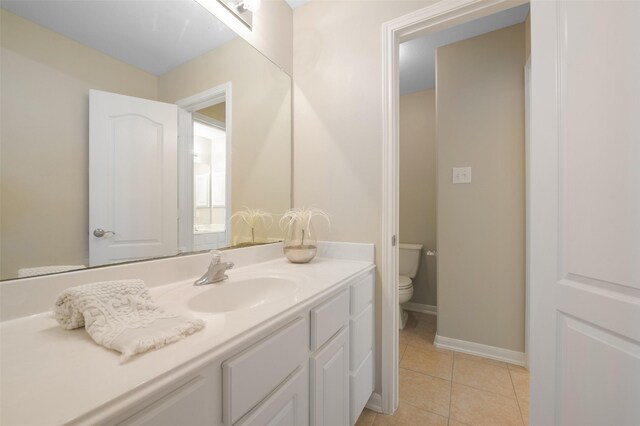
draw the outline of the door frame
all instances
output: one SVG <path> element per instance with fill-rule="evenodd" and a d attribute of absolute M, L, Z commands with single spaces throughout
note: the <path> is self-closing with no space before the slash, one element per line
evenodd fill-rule
<path fill-rule="evenodd" d="M 178 244 L 179 252 L 191 252 L 194 246 L 193 227 L 193 124 L 192 113 L 206 107 L 225 102 L 225 115 L 226 161 L 225 193 L 226 215 L 226 246 L 230 245 L 229 221 L 231 208 L 232 166 L 232 83 L 230 81 L 174 102 L 178 107 L 178 237 Z"/>
<path fill-rule="evenodd" d="M 382 74 L 383 88 L 382 135 L 382 262 L 380 266 L 382 302 L 381 339 L 381 391 L 379 407 L 372 400 L 369 406 L 389 415 L 398 408 L 398 342 L 399 336 L 398 311 L 399 307 L 397 289 L 399 248 L 397 242 L 399 231 L 399 48 L 400 42 L 485 16 L 529 2 L 528 0 L 450 0 L 442 1 L 387 22 L 383 24 Z"/>
<path fill-rule="evenodd" d="M 526 254 L 531 251 L 531 225 L 529 218 L 531 215 L 531 181 L 529 178 L 531 167 L 531 72 L 531 57 L 528 57 L 524 68 L 525 86 L 525 186 L 525 288 L 525 341 L 524 345 L 525 351 L 525 367 L 529 369 L 530 344 L 531 310 L 531 299 L 530 295 L 531 279 L 531 271 L 530 258 Z"/>

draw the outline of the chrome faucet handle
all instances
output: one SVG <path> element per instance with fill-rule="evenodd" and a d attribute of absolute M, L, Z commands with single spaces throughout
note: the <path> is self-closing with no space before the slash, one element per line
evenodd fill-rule
<path fill-rule="evenodd" d="M 221 251 L 213 250 L 209 253 L 212 254 L 212 258 L 206 273 L 200 278 L 193 283 L 197 286 L 219 282 L 228 278 L 229 277 L 225 274 L 226 270 L 233 268 L 234 263 L 229 261 L 223 261 L 225 256 Z"/>
<path fill-rule="evenodd" d="M 222 251 L 218 250 L 211 250 L 210 253 L 212 255 L 211 264 L 217 264 L 221 262 L 225 257 L 225 255 Z"/>

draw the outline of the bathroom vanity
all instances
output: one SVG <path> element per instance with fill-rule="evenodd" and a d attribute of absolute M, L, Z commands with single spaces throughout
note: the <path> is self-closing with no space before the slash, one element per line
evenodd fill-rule
<path fill-rule="evenodd" d="M 353 425 L 374 390 L 374 279 L 373 246 L 365 244 L 322 243 L 318 255 L 310 264 L 294 265 L 283 259 L 281 243 L 227 251 L 227 258 L 236 264 L 236 268 L 228 271 L 229 279 L 221 284 L 195 287 L 191 284 L 206 268 L 209 256 L 205 254 L 165 259 L 22 280 L 1 283 L 2 309 L 2 425 L 84 424 L 135 425 Z M 120 365 L 118 353 L 96 345 L 82 328 L 70 331 L 60 328 L 48 309 L 61 289 L 82 283 L 102 280 L 132 278 L 145 279 L 155 302 L 168 310 L 196 316 L 207 321 L 205 329 L 163 348 L 140 355 Z M 20 292 L 32 292 L 40 290 L 37 296 L 29 298 Z"/>

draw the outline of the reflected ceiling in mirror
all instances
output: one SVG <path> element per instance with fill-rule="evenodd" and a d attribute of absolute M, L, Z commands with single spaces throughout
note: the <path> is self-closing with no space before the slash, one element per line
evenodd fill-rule
<path fill-rule="evenodd" d="M 194 0 L 169 0 L 119 1 L 105 0 L 73 1 L 57 0 L 53 1 L 29 0 L 2 0 L 2 8 L 82 44 L 154 75 L 159 76 L 187 62 L 223 45 L 237 37 L 235 33 L 206 11 Z"/>
<path fill-rule="evenodd" d="M 186 242 L 179 235 L 172 252 L 156 253 L 156 257 L 228 245 L 243 239 L 228 221 L 230 214 L 247 206 L 281 214 L 291 206 L 291 82 L 288 76 L 194 1 L 3 1 L 0 5 L 2 54 L 0 81 L 1 98 L 0 273 L 2 279 L 16 278 L 20 269 L 25 275 L 48 273 L 70 267 L 94 266 L 115 261 L 92 262 L 89 254 L 92 241 L 104 237 L 125 245 L 132 231 L 118 230 L 116 217 L 150 224 L 161 214 L 152 208 L 118 209 L 122 204 L 113 200 L 106 220 L 90 227 L 90 199 L 108 195 L 92 192 L 90 158 L 90 90 L 171 105 L 223 86 L 229 88 L 223 101 L 211 101 L 206 108 L 221 111 L 227 137 L 226 162 L 226 167 L 211 159 L 211 165 L 227 173 L 226 180 L 203 180 L 198 188 L 184 176 L 195 178 L 193 152 L 186 151 L 185 139 L 194 137 L 177 118 L 175 171 L 171 173 L 178 189 L 170 198 L 180 199 L 190 194 L 188 210 L 174 202 L 178 223 L 188 222 L 197 237 Z M 125 174 L 121 161 L 116 166 L 113 181 L 120 179 L 122 188 L 134 187 L 136 173 L 140 173 L 149 156 L 136 149 L 125 155 L 133 165 Z M 225 229 L 225 235 L 210 235 L 198 214 L 214 217 L 213 207 L 218 209 L 215 223 L 226 223 L 214 229 Z M 191 120 L 204 112 L 202 107 L 183 111 Z M 150 257 L 130 253 L 120 258 L 121 262 Z M 274 226 L 264 237 L 272 241 L 280 237 Z M 95 229 L 104 229 L 103 237 L 94 236 Z M 219 182 L 229 182 L 223 192 Z"/>

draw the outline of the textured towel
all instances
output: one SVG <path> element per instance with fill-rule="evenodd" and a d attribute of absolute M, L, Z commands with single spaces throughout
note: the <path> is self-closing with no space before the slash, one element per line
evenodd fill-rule
<path fill-rule="evenodd" d="M 95 342 L 108 348 L 121 352 L 121 362 L 126 361 L 132 356 L 179 340 L 203 328 L 205 324 L 201 319 L 189 319 L 166 311 L 154 304 L 143 281 L 138 279 L 132 280 L 110 281 L 87 284 L 67 289 L 59 295 L 54 308 L 56 319 L 63 328 L 72 329 L 84 326 Z"/>

